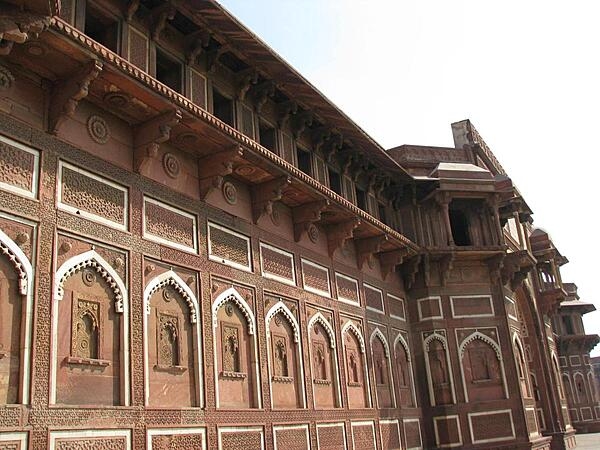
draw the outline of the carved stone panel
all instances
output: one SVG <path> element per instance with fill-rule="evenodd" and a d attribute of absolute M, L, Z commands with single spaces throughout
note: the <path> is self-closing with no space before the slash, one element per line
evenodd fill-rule
<path fill-rule="evenodd" d="M 19 282 L 18 275 L 6 256 L 0 253 L 0 404 L 9 404 L 18 403 L 19 399 L 21 352 L 21 327 L 23 308 L 23 298 L 19 292 Z"/>
<path fill-rule="evenodd" d="M 28 197 L 37 197 L 37 191 L 39 163 L 39 153 L 35 150 L 26 147 L 19 143 L 8 138 L 0 136 L 0 188 L 12 191 Z"/>

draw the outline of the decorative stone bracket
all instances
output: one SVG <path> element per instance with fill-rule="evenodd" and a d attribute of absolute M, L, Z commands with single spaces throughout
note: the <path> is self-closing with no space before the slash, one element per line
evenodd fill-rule
<path fill-rule="evenodd" d="M 182 117 L 181 111 L 177 110 L 173 110 L 161 114 L 136 127 L 134 134 L 134 168 L 139 173 L 143 173 L 147 165 L 151 159 L 157 156 L 160 144 L 169 140 L 172 127 L 178 123 Z"/>
<path fill-rule="evenodd" d="M 346 242 L 348 240 L 353 238 L 353 232 L 361 223 L 360 219 L 356 218 L 328 226 L 327 229 L 328 251 L 329 257 L 333 257 L 336 250 L 342 247 Z"/>
<path fill-rule="evenodd" d="M 405 286 L 407 290 L 411 289 L 415 282 L 421 260 L 421 255 L 416 255 L 403 262 L 402 267 L 403 278 L 405 283 Z"/>
<path fill-rule="evenodd" d="M 386 234 L 377 236 L 355 240 L 355 245 L 357 256 L 358 269 L 362 270 L 364 263 L 370 259 L 373 254 L 381 252 L 381 247 L 383 243 L 388 241 L 389 237 Z"/>
<path fill-rule="evenodd" d="M 246 98 L 246 94 L 252 86 L 257 84 L 258 80 L 258 73 L 256 69 L 252 68 L 249 68 L 240 72 L 235 75 L 236 83 L 236 92 L 238 100 L 242 101 Z"/>
<path fill-rule="evenodd" d="M 66 79 L 60 81 L 53 87 L 49 104 L 48 113 L 48 129 L 50 133 L 56 134 L 60 126 L 66 118 L 72 117 L 80 101 L 88 95 L 90 83 L 97 78 L 103 67 L 102 62 L 93 59 Z"/>
<path fill-rule="evenodd" d="M 14 7 L 7 2 L 3 2 L 0 6 L 0 55 L 9 55 L 15 43 L 20 44 L 24 43 L 33 38 L 37 38 L 38 35 L 47 28 L 50 23 L 51 18 L 48 16 L 44 16 L 23 11 L 19 8 Z"/>
<path fill-rule="evenodd" d="M 266 214 L 271 216 L 273 212 L 273 205 L 275 201 L 279 201 L 282 197 L 282 189 L 291 183 L 291 178 L 288 176 L 283 176 L 266 182 L 253 186 L 251 191 L 252 203 L 252 213 L 254 225 L 255 223 L 256 225 L 261 217 Z"/>
<path fill-rule="evenodd" d="M 273 80 L 269 80 L 253 85 L 251 91 L 255 106 L 256 112 L 260 114 L 264 105 L 265 105 L 268 99 L 274 97 L 275 93 L 276 84 Z"/>
<path fill-rule="evenodd" d="M 193 64 L 201 53 L 207 49 L 209 45 L 210 41 L 210 33 L 206 30 L 199 30 L 186 37 L 186 60 L 189 65 Z"/>
<path fill-rule="evenodd" d="M 232 173 L 233 169 L 233 162 L 235 158 L 243 155 L 243 148 L 238 146 L 235 148 L 214 154 L 208 157 L 202 158 L 198 161 L 199 173 L 199 187 L 201 199 L 205 199 L 208 194 L 214 189 L 220 189 L 223 184 L 224 177 Z"/>
<path fill-rule="evenodd" d="M 396 267 L 397 266 L 402 264 L 405 256 L 409 253 L 407 249 L 399 249 L 395 250 L 386 252 L 382 252 L 378 254 L 381 270 L 382 275 L 385 281 L 388 274 L 395 271 Z"/>
<path fill-rule="evenodd" d="M 303 234 L 307 232 L 309 227 L 316 222 L 320 221 L 322 212 L 330 205 L 330 201 L 326 199 L 308 203 L 297 207 L 293 208 L 292 213 L 294 225 L 294 234 L 295 242 L 299 242 Z"/>

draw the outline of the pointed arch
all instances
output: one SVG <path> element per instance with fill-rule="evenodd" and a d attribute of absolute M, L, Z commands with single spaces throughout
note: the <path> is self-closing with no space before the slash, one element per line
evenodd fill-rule
<path fill-rule="evenodd" d="M 433 340 L 437 340 L 441 343 L 444 350 L 447 351 L 448 349 L 446 338 L 442 335 L 435 332 L 426 338 L 423 342 L 425 352 L 429 352 L 429 345 Z"/>
<path fill-rule="evenodd" d="M 246 319 L 248 326 L 248 334 L 253 335 L 255 331 L 255 317 L 249 305 L 234 287 L 231 287 L 226 290 L 217 297 L 213 303 L 212 308 L 213 328 L 217 328 L 218 324 L 217 315 L 220 308 L 227 302 L 232 302 L 237 305 Z"/>
<path fill-rule="evenodd" d="M 309 336 L 310 335 L 310 331 L 316 322 L 321 324 L 327 333 L 329 337 L 330 343 L 330 348 L 335 348 L 335 335 L 333 329 L 330 324 L 321 312 L 316 312 L 311 318 L 308 323 Z"/>
<path fill-rule="evenodd" d="M 21 295 L 26 295 L 31 291 L 32 275 L 33 271 L 30 261 L 17 244 L 7 235 L 0 229 L 0 254 L 6 255 L 12 265 L 15 269 L 19 277 L 19 291 Z"/>
<path fill-rule="evenodd" d="M 124 311 L 124 299 L 127 298 L 127 289 L 123 281 L 113 268 L 93 249 L 72 257 L 63 263 L 57 271 L 55 275 L 55 287 L 54 296 L 56 300 L 62 300 L 64 293 L 64 283 L 73 274 L 85 268 L 91 267 L 106 281 L 114 293 L 115 297 L 115 311 L 121 313 Z"/>
<path fill-rule="evenodd" d="M 502 356 L 500 348 L 498 344 L 492 339 L 488 336 L 478 331 L 476 331 L 471 334 L 465 338 L 459 347 L 459 357 L 462 358 L 465 350 L 468 345 L 475 340 L 479 339 L 491 346 L 494 350 L 499 361 L 502 362 Z"/>
<path fill-rule="evenodd" d="M 343 336 L 345 332 L 352 332 L 356 337 L 359 343 L 361 352 L 362 353 L 364 354 L 366 349 L 364 339 L 361 332 L 360 331 L 353 322 L 349 321 L 347 321 L 342 328 L 341 332 L 342 336 Z"/>
<path fill-rule="evenodd" d="M 370 344 L 372 345 L 373 341 L 376 337 L 380 340 L 384 348 L 386 358 L 390 359 L 390 351 L 388 343 L 385 337 L 379 328 L 375 328 L 373 332 L 370 337 Z"/>
<path fill-rule="evenodd" d="M 399 342 L 400 343 L 404 349 L 407 357 L 407 362 L 411 364 L 411 356 L 408 344 L 405 339 L 400 332 L 398 334 L 394 340 L 392 349 L 393 348 L 394 350 Z"/>
<path fill-rule="evenodd" d="M 190 288 L 181 278 L 177 273 L 172 270 L 170 270 L 155 277 L 150 281 L 145 289 L 143 298 L 146 314 L 150 314 L 150 297 L 157 291 L 163 287 L 167 286 L 171 286 L 181 295 L 188 305 L 190 312 L 190 323 L 195 324 L 197 321 L 199 310 L 198 302 L 193 292 Z"/>
<path fill-rule="evenodd" d="M 300 332 L 298 323 L 295 317 L 284 302 L 280 300 L 274 305 L 270 308 L 266 315 L 265 322 L 266 333 L 269 337 L 270 333 L 269 325 L 272 318 L 277 314 L 281 312 L 287 319 L 293 329 L 294 339 L 296 343 L 300 341 Z"/>

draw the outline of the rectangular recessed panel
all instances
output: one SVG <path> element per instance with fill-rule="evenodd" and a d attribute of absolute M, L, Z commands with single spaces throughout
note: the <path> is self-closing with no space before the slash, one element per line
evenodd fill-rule
<path fill-rule="evenodd" d="M 386 420 L 382 419 L 379 423 L 380 427 L 380 436 L 381 440 L 382 448 L 390 450 L 402 450 L 399 428 L 398 420 Z"/>
<path fill-rule="evenodd" d="M 317 434 L 317 448 L 320 450 L 346 450 L 347 448 L 345 429 L 344 423 L 328 423 L 324 424 L 316 424 Z"/>
<path fill-rule="evenodd" d="M 443 318 L 442 310 L 441 305 L 441 297 L 428 297 L 430 298 L 419 299 L 417 303 L 418 307 L 419 317 L 420 320 Z"/>
<path fill-rule="evenodd" d="M 581 417 L 583 421 L 589 421 L 593 420 L 593 416 L 591 407 L 582 407 L 581 409 L 580 407 Z"/>
<path fill-rule="evenodd" d="M 515 438 L 515 434 L 511 411 L 509 410 L 474 413 L 468 414 L 469 424 L 472 436 L 473 443 L 484 443 L 500 441 L 511 440 Z M 528 425 L 529 433 L 537 432 L 537 427 L 535 413 L 535 409 L 526 408 L 526 416 Z"/>
<path fill-rule="evenodd" d="M 127 188 L 84 170 L 61 161 L 59 165 L 59 181 L 58 208 L 79 216 L 121 229 L 127 229 L 128 197 Z"/>
<path fill-rule="evenodd" d="M 214 261 L 229 265 L 242 270 L 251 271 L 250 238 L 234 231 L 215 224 L 208 223 L 208 235 L 209 241 L 208 245 L 209 253 L 209 258 Z"/>
<path fill-rule="evenodd" d="M 132 27 L 129 27 L 129 40 L 128 44 L 129 56 L 129 61 L 134 65 L 144 71 L 148 71 L 148 38 L 141 32 Z"/>
<path fill-rule="evenodd" d="M 352 422 L 351 425 L 352 432 L 353 448 L 357 450 L 359 449 L 364 450 L 376 450 L 376 447 L 374 431 L 374 426 L 373 422 Z"/>
<path fill-rule="evenodd" d="M 346 301 L 355 304 L 359 305 L 360 303 L 359 296 L 358 281 L 353 278 L 336 272 L 335 275 L 336 284 L 337 288 L 337 292 L 339 300 Z"/>
<path fill-rule="evenodd" d="M 206 100 L 207 96 L 206 92 L 207 88 L 206 78 L 201 74 L 194 69 L 190 69 L 190 97 L 193 102 L 198 106 L 204 109 L 208 108 L 207 107 Z"/>
<path fill-rule="evenodd" d="M 422 450 L 422 442 L 420 428 L 420 423 L 419 419 L 405 419 L 403 423 L 405 439 L 405 445 L 407 450 Z"/>
<path fill-rule="evenodd" d="M 389 294 L 388 295 L 388 304 L 390 317 L 395 318 L 401 320 L 406 320 L 405 311 L 404 301 L 402 298 Z"/>
<path fill-rule="evenodd" d="M 37 194 L 39 165 L 39 153 L 36 151 L 6 137 L 0 136 L 0 188 L 31 198 L 36 198 Z"/>
<path fill-rule="evenodd" d="M 296 281 L 295 273 L 294 258 L 293 254 L 261 242 L 260 246 L 262 270 L 263 276 L 288 284 L 295 285 Z"/>
<path fill-rule="evenodd" d="M 274 440 L 274 450 L 304 450 L 310 448 L 309 430 L 308 425 L 292 425 L 288 426 L 273 426 Z"/>
<path fill-rule="evenodd" d="M 368 309 L 375 310 L 379 312 L 384 312 L 383 298 L 383 294 L 381 290 L 367 284 L 364 284 L 365 298 L 365 302 Z"/>
<path fill-rule="evenodd" d="M 462 438 L 459 419 L 457 415 L 453 415 L 451 416 L 444 416 L 434 417 L 434 429 L 436 441 L 438 447 L 457 447 L 462 446 Z"/>
<path fill-rule="evenodd" d="M 144 237 L 153 241 L 186 251 L 197 253 L 197 232 L 196 217 L 188 213 L 171 206 L 150 198 L 144 198 Z"/>
<path fill-rule="evenodd" d="M 489 317 L 494 316 L 494 311 L 491 296 L 485 295 L 480 296 L 454 296 L 450 297 L 453 317 L 457 318 L 472 317 Z"/>
<path fill-rule="evenodd" d="M 571 366 L 580 366 L 581 364 L 581 360 L 579 355 L 574 355 L 576 356 L 570 355 L 569 358 L 569 362 Z"/>
<path fill-rule="evenodd" d="M 329 274 L 328 268 L 304 259 L 300 260 L 302 265 L 303 285 L 305 290 L 329 297 L 331 296 Z"/>
<path fill-rule="evenodd" d="M 238 450 L 243 449 L 247 450 L 254 449 L 264 449 L 264 432 L 262 427 L 223 427 L 218 429 L 218 446 L 219 450 Z"/>

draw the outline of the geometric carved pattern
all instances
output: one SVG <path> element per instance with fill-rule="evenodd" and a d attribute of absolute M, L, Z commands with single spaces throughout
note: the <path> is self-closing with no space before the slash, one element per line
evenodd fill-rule
<path fill-rule="evenodd" d="M 153 294 L 162 288 L 171 287 L 186 301 L 190 310 L 190 323 L 195 324 L 197 321 L 198 314 L 195 301 L 190 294 L 189 289 L 187 286 L 175 272 L 170 271 L 165 274 L 160 276 L 164 278 L 152 286 L 145 294 L 146 310 L 146 314 L 150 314 L 150 304 L 149 299 Z"/>
<path fill-rule="evenodd" d="M 374 287 L 364 284 L 366 307 L 374 309 L 380 311 L 384 311 L 383 300 L 383 296 L 382 291 Z"/>
<path fill-rule="evenodd" d="M 337 288 L 338 298 L 349 301 L 355 303 L 359 303 L 358 282 L 356 279 L 341 274 L 336 272 L 335 277 Z"/>
<path fill-rule="evenodd" d="M 250 257 L 250 242 L 247 237 L 213 224 L 209 224 L 209 256 L 214 260 L 221 262 L 229 262 L 241 268 L 249 269 L 251 264 Z"/>
<path fill-rule="evenodd" d="M 34 187 L 36 174 L 36 169 L 38 157 L 37 153 L 33 153 L 21 149 L 3 139 L 0 142 L 0 186 L 4 185 L 14 187 L 23 192 L 31 193 Z"/>
<path fill-rule="evenodd" d="M 327 268 L 309 261 L 302 259 L 302 264 L 301 262 L 304 287 L 305 289 L 319 294 L 323 294 L 329 297 L 330 295 L 329 272 Z"/>
<path fill-rule="evenodd" d="M 458 416 L 442 416 L 438 417 L 434 417 L 434 428 L 437 445 L 439 446 L 462 445 L 462 437 L 460 428 L 460 424 Z"/>
<path fill-rule="evenodd" d="M 221 429 L 219 430 L 220 444 L 219 449 L 225 450 L 262 449 L 264 448 L 263 434 L 262 429 L 243 431 L 240 430 L 235 432 L 231 431 L 224 432 L 225 430 Z"/>
<path fill-rule="evenodd" d="M 275 449 L 278 450 L 304 450 L 311 447 L 308 438 L 308 426 L 293 426 L 291 427 L 274 427 L 274 431 L 276 444 Z"/>
<path fill-rule="evenodd" d="M 405 313 L 404 300 L 398 297 L 388 294 L 388 298 L 389 312 L 390 316 L 401 319 L 402 320 L 406 320 Z"/>
<path fill-rule="evenodd" d="M 374 430 L 372 422 L 364 423 L 363 421 L 359 423 L 352 423 L 352 436 L 355 449 L 359 449 L 363 450 L 371 449 L 376 450 L 375 441 Z"/>
<path fill-rule="evenodd" d="M 75 439 L 64 439 L 56 440 L 55 443 L 54 449 L 59 450 L 121 450 L 128 448 L 126 437 L 103 437 L 101 438 L 89 438 L 83 439 L 79 438 Z"/>
<path fill-rule="evenodd" d="M 402 447 L 401 444 L 398 424 L 398 420 L 380 420 L 380 436 L 381 434 L 382 447 L 389 450 L 401 450 Z"/>
<path fill-rule="evenodd" d="M 196 217 L 170 206 L 149 198 L 144 198 L 144 237 L 187 251 L 191 251 L 196 252 L 197 247 L 196 232 Z"/>
<path fill-rule="evenodd" d="M 222 368 L 223 372 L 232 373 L 241 373 L 240 345 L 239 329 L 235 326 L 229 326 L 222 323 L 222 340 L 221 344 L 222 352 Z"/>
<path fill-rule="evenodd" d="M 70 165 L 61 162 L 60 169 L 60 175 L 61 181 L 60 186 L 59 201 L 61 205 L 66 206 L 69 212 L 76 213 L 102 219 L 122 227 L 126 227 L 127 209 L 127 190 L 109 181 Z"/>
<path fill-rule="evenodd" d="M 486 317 L 494 315 L 494 311 L 491 296 L 470 296 L 460 297 L 450 296 L 453 317 Z"/>
<path fill-rule="evenodd" d="M 158 365 L 162 367 L 169 367 L 180 366 L 181 356 L 181 351 L 179 325 L 179 318 L 170 314 L 158 313 L 157 335 L 158 357 Z"/>
<path fill-rule="evenodd" d="M 346 440 L 344 424 L 340 423 L 341 424 L 317 424 L 317 432 L 318 448 L 321 450 L 337 450 L 346 448 Z"/>
<path fill-rule="evenodd" d="M 72 357 L 88 359 L 100 359 L 101 337 L 102 328 L 100 306 L 99 302 L 80 299 L 74 299 L 72 309 L 71 352 Z"/>
<path fill-rule="evenodd" d="M 406 447 L 407 449 L 411 449 L 422 448 L 422 444 L 419 419 L 414 419 L 410 420 L 404 420 L 403 423 L 405 437 Z"/>
<path fill-rule="evenodd" d="M 509 409 L 504 411 L 498 411 L 487 413 L 477 413 L 468 415 L 469 420 L 472 431 L 472 439 L 474 443 L 483 441 L 485 442 L 505 440 L 509 440 L 515 438 L 511 412 Z M 525 409 L 529 432 L 533 433 L 537 432 L 537 427 L 534 409 Z"/>
<path fill-rule="evenodd" d="M 260 248 L 261 252 L 262 268 L 263 274 L 268 278 L 280 279 L 281 281 L 288 282 L 295 285 L 294 255 L 292 254 L 265 244 L 261 243 Z"/>
<path fill-rule="evenodd" d="M 171 449 L 191 450 L 202 449 L 204 440 L 202 434 L 173 434 L 171 435 L 152 436 L 152 450 L 173 450 Z"/>

